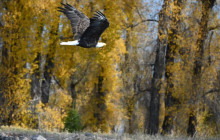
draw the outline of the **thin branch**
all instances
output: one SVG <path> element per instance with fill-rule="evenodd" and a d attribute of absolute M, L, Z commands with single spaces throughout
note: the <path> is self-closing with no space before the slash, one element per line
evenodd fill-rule
<path fill-rule="evenodd" d="M 141 20 L 141 21 L 135 24 L 127 25 L 129 24 L 125 23 L 126 28 L 125 29 L 129 28 L 133 28 L 137 26 L 142 23 L 150 21 L 148 22 L 160 22 L 158 20 L 154 19 L 143 19 L 143 17 L 137 6 L 135 6 L 137 13 Z M 154 17 L 158 14 L 160 13 L 156 13 L 154 16 Z"/>
<path fill-rule="evenodd" d="M 82 80 L 85 76 L 88 70 L 88 68 L 91 62 L 89 63 L 88 63 L 86 68 L 83 74 L 83 76 L 81 76 L 81 78 L 74 83 L 72 84 L 76 85 L 80 82 L 82 81 Z M 63 90 L 64 90 L 64 89 L 58 80 L 57 80 L 55 76 L 53 74 L 53 77 L 58 86 Z"/>
<path fill-rule="evenodd" d="M 27 102 L 18 110 L 14 113 L 12 114 L 14 115 L 18 114 L 22 109 L 26 107 L 26 105 L 27 105 L 32 102 L 39 101 L 39 98 L 35 99 L 34 99 Z"/>
<path fill-rule="evenodd" d="M 64 89 L 60 83 L 53 74 L 53 77 L 58 86 L 63 90 L 64 90 Z"/>
<path fill-rule="evenodd" d="M 137 6 L 136 5 L 136 9 L 139 16 L 141 20 L 142 22 L 143 20 L 142 15 L 141 14 Z"/>
<path fill-rule="evenodd" d="M 212 89 L 204 93 L 202 97 L 203 97 L 211 93 L 218 92 L 220 92 L 220 89 Z"/>
<path fill-rule="evenodd" d="M 76 85 L 80 83 L 78 82 L 81 82 L 87 73 L 90 65 L 93 61 L 95 57 L 96 57 L 99 52 L 98 50 L 94 56 L 93 55 L 93 60 L 92 58 L 88 64 L 87 62 L 87 65 L 85 69 L 83 74 L 79 80 L 72 84 Z M 101 51 L 101 50 L 100 49 L 100 51 Z"/>
<path fill-rule="evenodd" d="M 210 93 L 216 92 L 220 92 L 220 89 L 212 89 L 210 90 L 205 93 L 206 95 Z"/>
<path fill-rule="evenodd" d="M 72 84 L 75 85 L 76 85 L 80 83 L 83 79 L 87 73 L 90 63 L 91 65 L 91 60 L 88 64 L 87 62 L 87 65 L 83 73 L 83 74 L 79 80 L 78 80 L 74 83 Z"/>
<path fill-rule="evenodd" d="M 220 24 L 218 24 L 218 25 L 210 27 L 207 29 L 210 31 L 218 29 L 220 29 Z"/>
<path fill-rule="evenodd" d="M 133 28 L 137 26 L 142 23 L 150 21 L 151 22 L 160 22 L 158 20 L 154 19 L 147 19 L 143 20 L 135 24 L 125 26 L 128 28 Z"/>

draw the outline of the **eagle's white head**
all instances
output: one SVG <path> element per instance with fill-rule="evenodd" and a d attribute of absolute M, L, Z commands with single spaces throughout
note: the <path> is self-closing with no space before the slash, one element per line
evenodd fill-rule
<path fill-rule="evenodd" d="M 96 48 L 98 48 L 102 47 L 106 45 L 106 43 L 100 42 L 98 42 L 96 46 Z"/>

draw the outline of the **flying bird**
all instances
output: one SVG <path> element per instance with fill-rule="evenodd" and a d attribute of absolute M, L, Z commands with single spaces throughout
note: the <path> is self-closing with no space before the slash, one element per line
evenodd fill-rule
<path fill-rule="evenodd" d="M 100 11 L 96 11 L 93 17 L 89 19 L 86 15 L 81 12 L 74 7 L 68 4 L 60 3 L 65 7 L 58 7 L 60 12 L 64 13 L 70 21 L 71 22 L 72 30 L 74 37 L 75 41 L 61 42 L 60 45 L 73 45 L 80 46 L 86 48 L 90 48 L 95 47 L 97 48 L 105 46 L 106 44 L 98 41 L 101 35 L 108 26 L 109 28 L 109 22 L 105 15 L 101 12 Z"/>

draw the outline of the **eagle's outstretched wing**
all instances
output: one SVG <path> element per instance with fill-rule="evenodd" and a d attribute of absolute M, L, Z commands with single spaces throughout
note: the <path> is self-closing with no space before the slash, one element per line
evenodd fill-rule
<path fill-rule="evenodd" d="M 93 41 L 98 42 L 98 40 L 101 35 L 108 26 L 109 28 L 109 22 L 105 16 L 104 14 L 99 11 L 98 10 L 92 18 L 90 18 L 90 24 L 89 26 L 85 31 L 81 37 L 81 41 L 85 40 L 86 42 L 90 44 L 90 43 L 92 44 L 95 42 Z"/>
<path fill-rule="evenodd" d="M 73 35 L 74 33 L 74 38 L 75 40 L 79 40 L 82 35 L 89 26 L 90 25 L 90 21 L 88 17 L 78 10 L 72 6 L 68 4 L 65 4 L 61 3 L 64 7 L 65 8 L 59 7 L 58 7 L 60 12 L 64 13 L 71 22 L 72 29 Z"/>

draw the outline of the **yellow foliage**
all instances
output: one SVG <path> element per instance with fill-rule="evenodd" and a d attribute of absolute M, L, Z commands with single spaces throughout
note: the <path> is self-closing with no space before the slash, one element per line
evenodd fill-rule
<path fill-rule="evenodd" d="M 137 107 L 137 101 L 141 100 L 136 95 L 140 90 L 138 86 L 145 88 L 146 84 L 145 79 L 149 82 L 152 77 L 152 67 L 144 66 L 140 64 L 147 62 L 146 56 L 139 57 L 140 53 L 145 55 L 144 47 L 138 46 L 150 40 L 154 40 L 156 37 L 146 37 L 146 31 L 152 27 L 152 22 L 143 22 L 145 18 L 144 12 L 142 11 L 145 7 L 140 0 L 116 0 L 68 1 L 77 8 L 91 17 L 95 11 L 100 10 L 104 13 L 110 22 L 110 26 L 102 35 L 100 40 L 108 44 L 102 48 L 93 48 L 87 49 L 74 46 L 59 46 L 60 37 L 68 37 L 72 35 L 70 21 L 56 10 L 62 0 L 38 0 L 28 1 L 24 0 L 14 1 L 6 1 L 1 2 L 0 17 L 5 25 L 0 27 L 0 46 L 0 97 L 2 101 L 0 107 L 0 113 L 1 123 L 9 124 L 27 128 L 39 128 L 49 130 L 62 130 L 64 126 L 62 120 L 66 116 L 66 112 L 73 106 L 71 102 L 76 101 L 76 109 L 82 117 L 82 122 L 86 129 L 94 131 L 110 132 L 113 127 L 121 123 L 122 121 L 127 122 L 133 118 L 138 119 L 133 123 L 136 131 L 143 131 L 147 112 L 147 108 Z M 198 29 L 199 21 L 202 17 L 201 10 L 201 2 L 187 5 L 177 5 L 178 0 L 166 1 L 169 6 L 164 13 L 163 18 L 167 18 L 168 25 L 161 25 L 168 28 L 158 35 L 159 41 L 169 43 L 166 46 L 171 48 L 171 56 L 174 60 L 166 66 L 167 81 L 172 82 L 172 86 L 164 82 L 159 93 L 171 92 L 173 97 L 179 102 L 162 111 L 162 115 L 172 113 L 175 120 L 173 126 L 174 131 L 177 133 L 186 134 L 189 113 L 191 109 L 195 109 L 195 113 L 198 117 L 198 124 L 197 129 L 199 133 L 206 135 L 214 135 L 217 126 L 213 123 L 211 109 L 207 107 L 205 111 L 201 111 L 204 107 L 205 100 L 209 100 L 211 103 L 215 101 L 216 93 L 209 94 L 205 95 L 206 92 L 217 87 L 219 68 L 219 31 L 212 31 L 214 36 L 208 44 L 209 34 L 204 42 L 204 53 L 200 87 L 198 91 L 194 91 L 193 66 L 194 55 L 199 49 L 197 41 L 203 35 L 198 33 Z M 45 80 L 49 76 L 50 91 L 46 94 L 50 94 L 49 101 L 46 105 L 40 102 L 42 94 L 42 80 Z M 33 89 L 30 87 L 35 80 L 39 91 L 38 100 L 31 96 Z M 215 27 L 219 17 L 213 14 L 213 21 L 209 21 L 211 26 Z M 50 58 L 52 64 L 46 69 L 45 67 L 48 63 L 47 58 Z M 137 94 L 144 98 L 146 92 L 142 92 L 145 94 Z M 160 84 L 163 79 L 159 79 L 157 83 Z M 43 72 L 51 72 L 46 76 Z M 154 58 L 150 58 L 152 63 Z M 161 121 L 163 117 L 160 116 Z"/>
<path fill-rule="evenodd" d="M 205 110 L 205 111 L 200 112 L 198 116 L 197 117 L 198 124 L 197 126 L 197 130 L 200 136 L 212 136 L 216 135 L 216 131 L 217 127 L 215 123 L 216 123 L 215 116 L 216 115 L 208 111 L 207 106 Z"/>
<path fill-rule="evenodd" d="M 52 95 L 48 104 L 46 105 L 44 105 L 41 101 L 36 107 L 38 115 L 39 124 L 40 129 L 49 130 L 61 130 L 64 128 L 64 124 L 63 120 L 66 115 L 67 112 L 70 108 L 72 101 L 70 96 L 66 94 L 62 91 L 58 91 L 58 92 Z"/>

